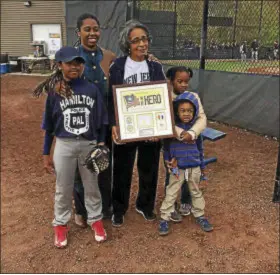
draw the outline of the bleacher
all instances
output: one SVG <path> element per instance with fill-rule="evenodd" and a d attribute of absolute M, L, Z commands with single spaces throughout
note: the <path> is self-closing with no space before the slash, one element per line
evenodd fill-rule
<path fill-rule="evenodd" d="M 208 140 L 212 142 L 216 142 L 216 141 L 221 139 L 225 137 L 226 137 L 226 133 L 225 133 L 221 131 L 217 130 L 208 127 L 202 132 L 202 136 L 203 140 Z M 204 162 L 205 164 L 206 165 L 210 163 L 216 162 L 218 157 L 214 156 L 212 157 L 205 158 Z"/>

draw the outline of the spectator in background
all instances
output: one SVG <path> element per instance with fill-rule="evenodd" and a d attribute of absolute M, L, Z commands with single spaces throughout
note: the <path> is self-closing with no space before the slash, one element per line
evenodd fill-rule
<path fill-rule="evenodd" d="M 232 47 L 230 42 L 227 42 L 225 47 L 227 48 L 225 49 L 231 49 Z"/>
<path fill-rule="evenodd" d="M 200 45 L 196 43 L 195 45 L 195 49 L 194 50 L 197 57 L 198 59 L 200 55 Z"/>
<path fill-rule="evenodd" d="M 210 41 L 210 43 L 209 48 L 213 50 L 215 47 L 215 43 L 213 39 Z"/>
<path fill-rule="evenodd" d="M 232 52 L 232 58 L 234 59 L 238 59 L 239 53 L 239 47 L 238 43 L 234 40 L 231 44 Z"/>
<path fill-rule="evenodd" d="M 194 42 L 190 39 L 188 42 L 188 48 L 191 49 L 194 47 Z"/>
<path fill-rule="evenodd" d="M 188 43 L 187 39 L 185 39 L 183 45 L 186 50 L 188 47 Z"/>
<path fill-rule="evenodd" d="M 258 58 L 258 50 L 259 46 L 257 41 L 255 38 L 251 44 L 251 51 L 252 55 L 251 57 L 252 61 L 256 60 L 257 62 Z"/>
<path fill-rule="evenodd" d="M 247 43 L 245 40 L 241 45 L 240 47 L 241 61 L 246 61 L 247 55 Z"/>
<path fill-rule="evenodd" d="M 217 43 L 217 48 L 218 50 L 222 50 L 223 47 L 221 43 Z"/>
<path fill-rule="evenodd" d="M 238 50 L 239 48 L 239 44 L 235 41 L 233 41 L 232 46 L 233 49 Z"/>
<path fill-rule="evenodd" d="M 276 60 L 278 59 L 279 47 L 279 45 L 278 41 L 275 40 L 273 46 L 273 59 Z"/>

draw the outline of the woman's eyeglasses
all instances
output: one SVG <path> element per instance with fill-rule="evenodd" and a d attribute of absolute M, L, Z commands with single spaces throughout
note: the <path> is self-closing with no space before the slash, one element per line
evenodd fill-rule
<path fill-rule="evenodd" d="M 133 39 L 130 41 L 128 42 L 131 44 L 140 44 L 141 40 L 143 43 L 148 42 L 150 41 L 150 37 L 146 36 L 141 36 L 143 37 L 137 37 Z"/>

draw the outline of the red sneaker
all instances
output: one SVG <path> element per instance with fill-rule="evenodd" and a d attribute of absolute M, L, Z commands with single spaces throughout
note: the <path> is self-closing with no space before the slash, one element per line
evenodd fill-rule
<path fill-rule="evenodd" d="M 58 226 L 54 226 L 55 236 L 55 241 L 54 245 L 58 248 L 65 248 L 67 245 L 67 234 L 69 230 L 69 229 L 67 225 L 62 225 Z"/>
<path fill-rule="evenodd" d="M 99 220 L 97 221 L 93 223 L 92 223 L 91 227 L 92 229 L 95 233 L 95 240 L 98 242 L 102 242 L 106 240 L 107 239 L 107 235 L 105 230 L 103 226 L 102 220 Z"/>

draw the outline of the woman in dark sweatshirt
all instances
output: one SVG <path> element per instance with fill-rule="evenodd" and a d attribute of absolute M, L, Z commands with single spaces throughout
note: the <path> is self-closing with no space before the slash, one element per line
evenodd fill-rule
<path fill-rule="evenodd" d="M 160 151 L 160 143 L 158 139 L 150 139 L 146 141 L 135 142 L 123 144 L 119 143 L 115 120 L 112 85 L 129 84 L 134 84 L 144 82 L 165 80 L 165 76 L 161 64 L 147 59 L 148 50 L 151 40 L 151 36 L 149 31 L 146 26 L 136 21 L 132 20 L 127 22 L 125 27 L 120 36 L 120 49 L 124 52 L 125 56 L 116 59 L 110 68 L 109 75 L 109 98 L 111 109 L 109 112 L 110 120 L 112 127 L 112 139 L 115 141 L 113 158 L 114 162 L 113 175 L 113 189 L 112 194 L 113 210 L 112 225 L 118 227 L 122 225 L 124 221 L 124 217 L 129 205 L 130 191 L 133 167 L 137 149 L 138 149 L 137 160 L 137 165 L 139 176 L 139 189 L 136 204 L 136 211 L 141 214 L 146 220 L 151 221 L 155 220 L 156 216 L 153 211 L 155 202 L 158 174 Z"/>

